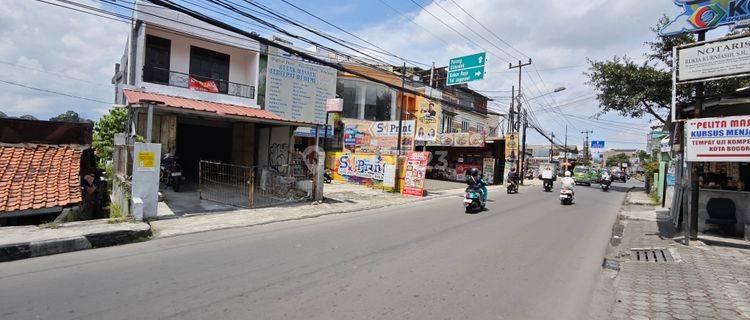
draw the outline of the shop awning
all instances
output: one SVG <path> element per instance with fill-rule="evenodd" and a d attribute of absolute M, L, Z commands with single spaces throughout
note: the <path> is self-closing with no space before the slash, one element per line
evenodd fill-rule
<path fill-rule="evenodd" d="M 288 120 L 266 110 L 231 104 L 206 101 L 162 94 L 147 92 L 125 89 L 124 94 L 128 104 L 136 104 L 155 103 L 157 107 L 178 109 L 200 115 L 212 114 L 221 117 L 228 117 L 246 121 L 303 127 L 315 127 L 319 125 L 312 123 Z"/>

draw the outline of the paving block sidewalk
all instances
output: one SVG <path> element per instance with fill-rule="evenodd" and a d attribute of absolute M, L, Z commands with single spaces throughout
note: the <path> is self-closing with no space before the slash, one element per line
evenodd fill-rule
<path fill-rule="evenodd" d="M 64 223 L 52 227 L 22 226 L 4 227 L 0 228 L 0 262 L 15 260 L 61 253 L 122 244 L 146 238 L 151 235 L 150 227 L 147 223 L 135 222 L 110 223 L 108 219 Z"/>
<path fill-rule="evenodd" d="M 628 197 L 622 213 L 624 228 L 621 244 L 617 246 L 616 250 L 621 262 L 621 269 L 615 279 L 615 302 L 611 309 L 611 319 L 750 319 L 750 250 L 717 246 L 710 246 L 697 242 L 692 242 L 690 247 L 680 244 L 682 236 L 676 232 L 667 218 L 665 210 L 656 211 L 646 196 L 638 195 L 646 193 L 634 191 Z M 674 254 L 675 262 L 639 262 L 630 260 L 630 252 L 631 248 L 665 248 Z"/>
<path fill-rule="evenodd" d="M 154 220 L 150 222 L 155 237 L 169 237 L 186 234 L 224 229 L 253 226 L 285 221 L 298 220 L 318 217 L 326 215 L 347 213 L 393 206 L 409 204 L 416 202 L 446 197 L 454 197 L 463 196 L 465 188 L 429 192 L 428 196 L 421 198 L 406 196 L 373 189 L 364 186 L 339 183 L 325 185 L 325 202 L 319 204 L 301 203 L 275 207 L 231 211 L 206 214 L 188 215 L 173 219 Z M 490 190 L 495 190 L 503 187 L 503 185 L 489 187 Z"/>

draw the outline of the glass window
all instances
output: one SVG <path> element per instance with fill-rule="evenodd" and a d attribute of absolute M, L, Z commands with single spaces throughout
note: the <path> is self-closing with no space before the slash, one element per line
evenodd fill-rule
<path fill-rule="evenodd" d="M 365 99 L 365 111 L 364 118 L 365 120 L 380 121 L 387 121 L 391 119 L 391 91 L 385 87 L 367 84 Z"/>
<path fill-rule="evenodd" d="M 146 35 L 146 39 L 145 58 L 143 74 L 143 81 L 147 82 L 169 84 L 170 53 L 171 49 L 171 40 L 150 35 Z"/>
<path fill-rule="evenodd" d="M 359 119 L 359 100 L 357 96 L 357 89 L 356 82 L 348 80 L 342 79 L 338 79 L 337 84 L 337 88 L 336 92 L 339 97 L 343 99 L 343 107 L 342 116 L 345 118 Z"/>
<path fill-rule="evenodd" d="M 462 119 L 461 124 L 462 132 L 469 132 L 470 124 L 471 123 L 467 120 Z"/>
<path fill-rule="evenodd" d="M 484 125 L 482 124 L 477 124 L 477 132 L 479 133 L 483 133 L 484 131 Z"/>
<path fill-rule="evenodd" d="M 227 94 L 228 88 L 230 56 L 225 54 L 209 50 L 193 46 L 191 46 L 190 59 L 190 69 L 189 73 L 197 79 L 201 81 L 211 80 L 215 81 L 219 92 Z"/>
<path fill-rule="evenodd" d="M 453 115 L 447 114 L 444 113 L 442 117 L 443 121 L 442 126 L 442 132 L 445 133 L 451 133 L 453 130 Z"/>
<path fill-rule="evenodd" d="M 361 119 L 375 121 L 390 121 L 393 102 L 393 91 L 384 86 L 356 80 L 346 79 L 338 79 L 337 84 L 337 95 L 344 100 L 342 116 L 346 118 Z"/>

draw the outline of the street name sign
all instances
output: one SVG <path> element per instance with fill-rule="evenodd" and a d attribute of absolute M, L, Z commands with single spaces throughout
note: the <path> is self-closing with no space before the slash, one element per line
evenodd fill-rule
<path fill-rule="evenodd" d="M 605 141 L 601 141 L 593 140 L 591 142 L 591 148 L 599 149 L 603 149 L 605 146 Z"/>
<path fill-rule="evenodd" d="M 479 53 L 470 55 L 451 59 L 449 63 L 448 70 L 447 85 L 453 85 L 466 83 L 471 81 L 482 80 L 484 77 L 484 68 L 486 61 L 486 52 Z"/>

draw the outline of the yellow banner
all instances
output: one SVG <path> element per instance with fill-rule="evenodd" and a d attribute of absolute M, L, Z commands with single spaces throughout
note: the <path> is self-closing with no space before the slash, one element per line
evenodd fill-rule
<path fill-rule="evenodd" d="M 518 133 L 509 133 L 511 134 L 506 134 L 505 139 L 505 159 L 513 161 L 518 159 L 518 139 L 519 141 Z"/>
<path fill-rule="evenodd" d="M 418 96 L 417 99 L 416 124 L 416 130 L 415 141 L 424 141 L 435 142 L 439 130 L 440 119 L 441 113 L 441 106 L 438 102 L 432 101 L 424 97 Z"/>

